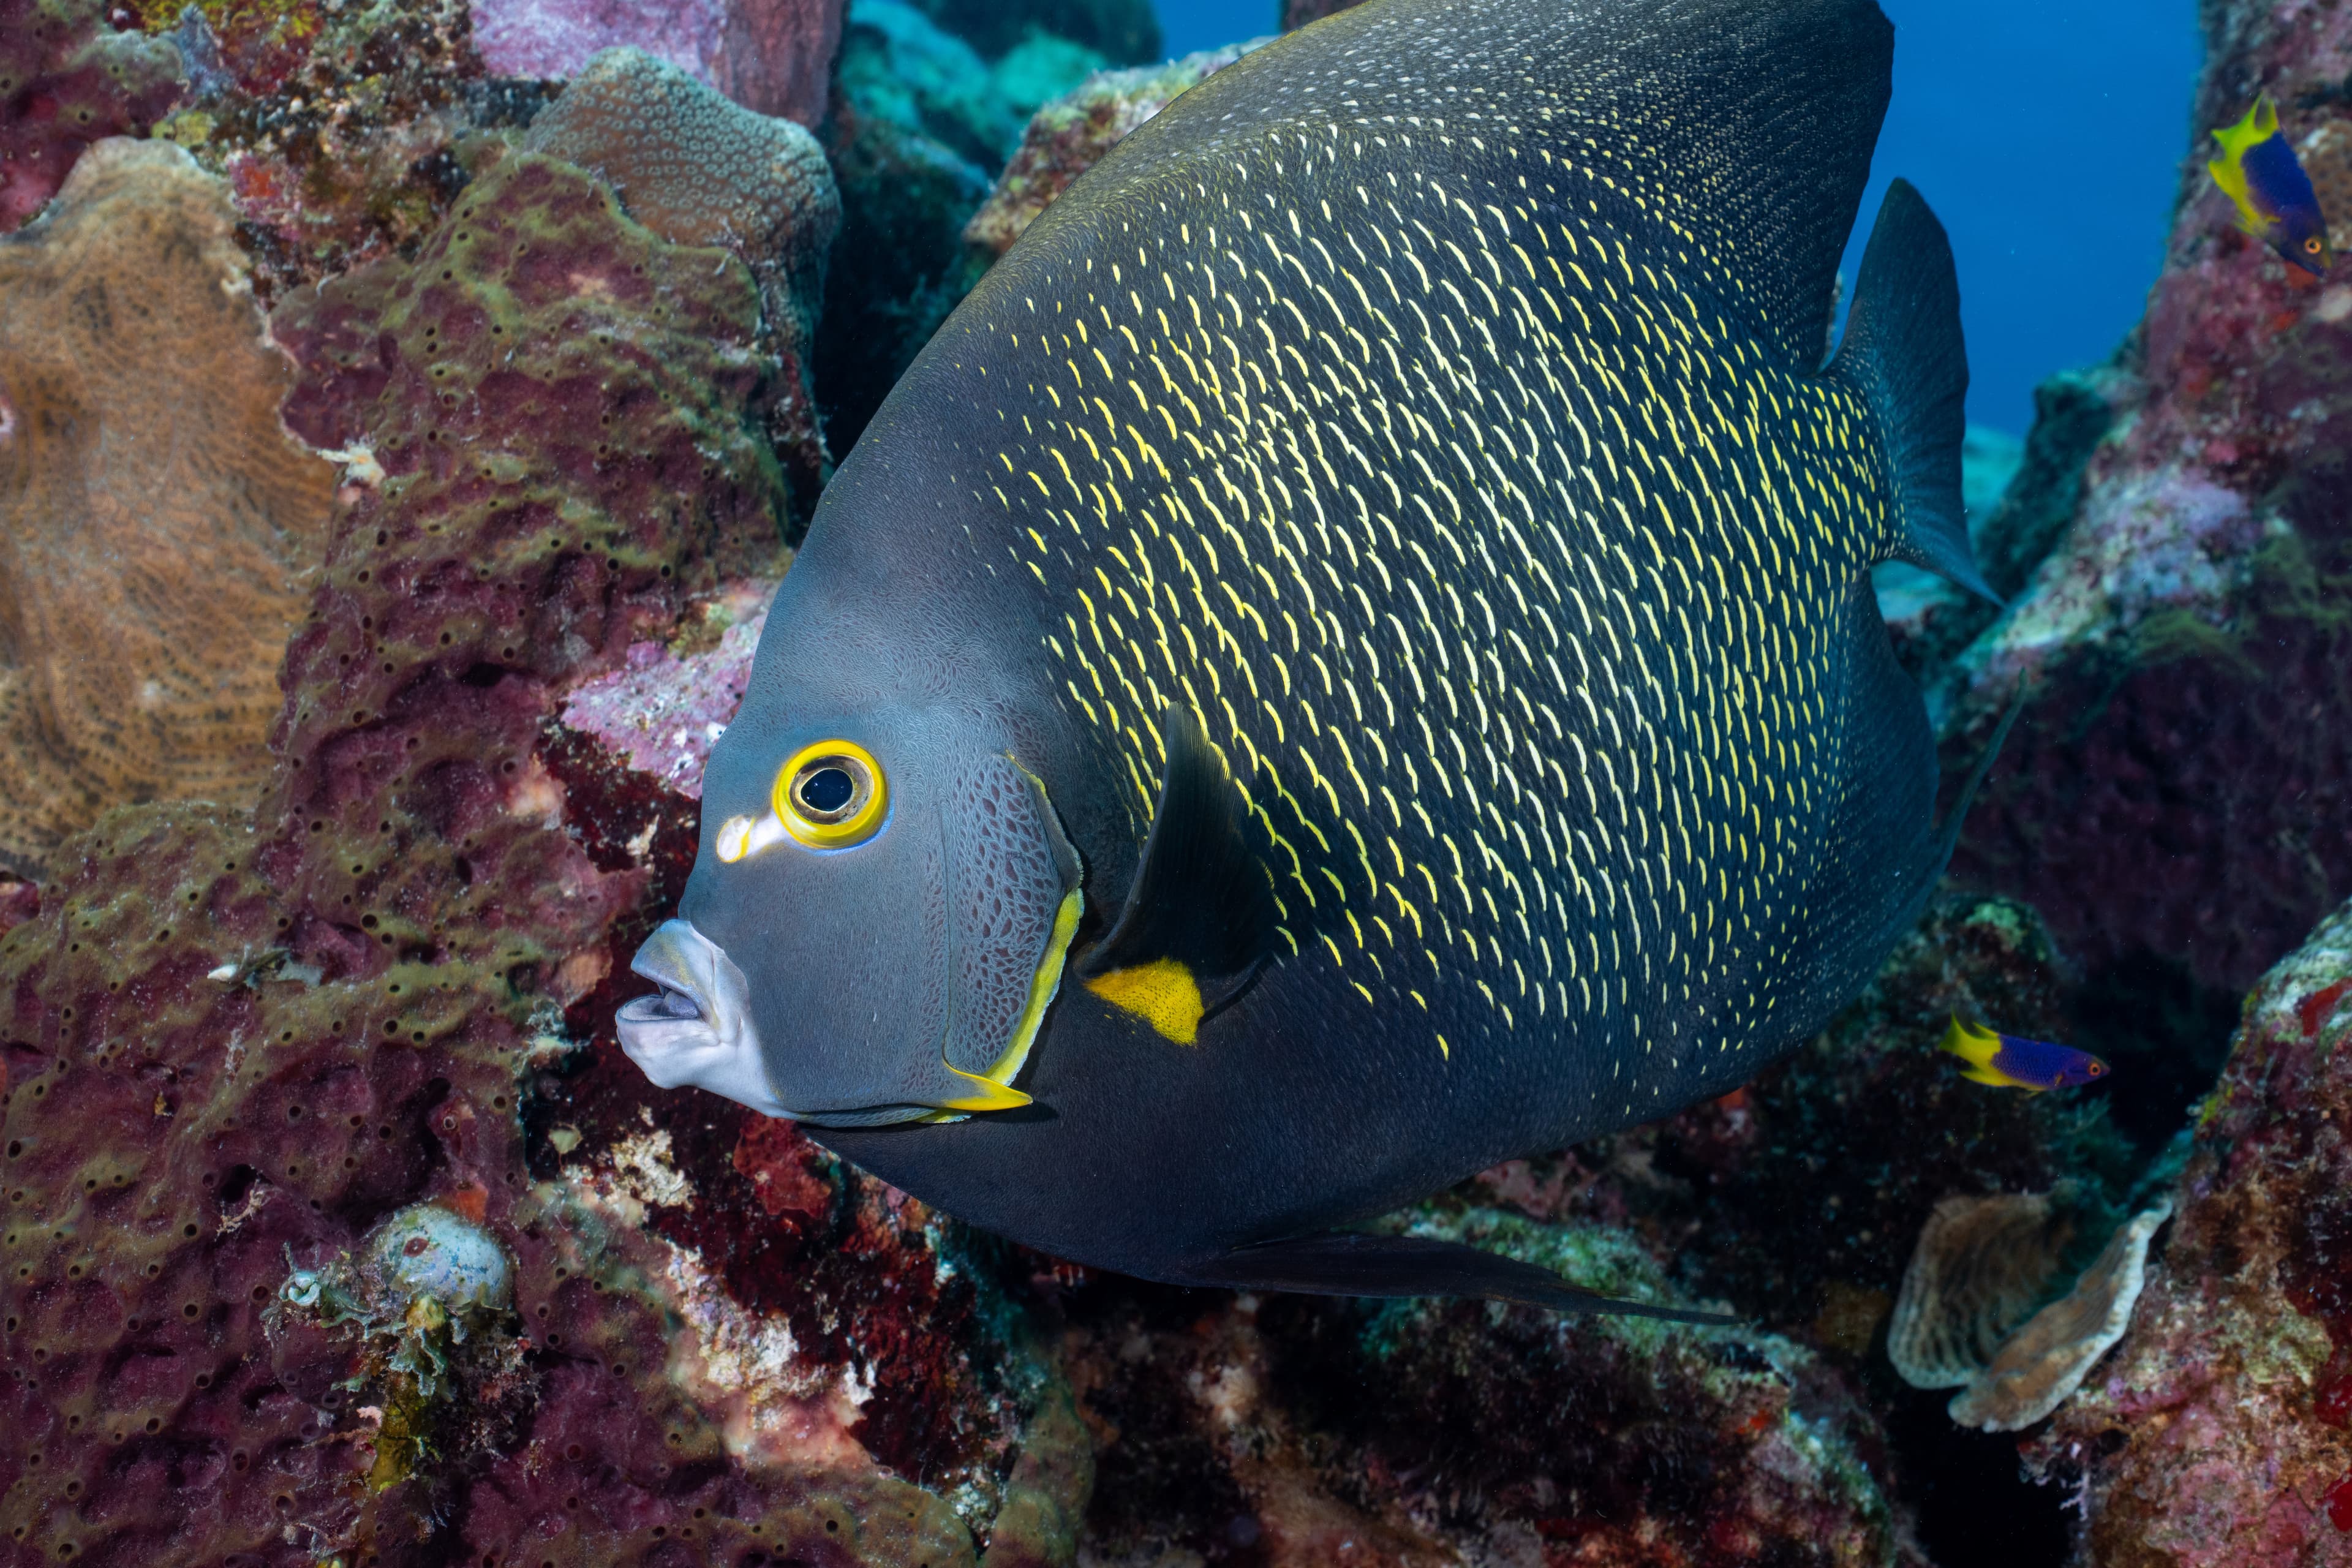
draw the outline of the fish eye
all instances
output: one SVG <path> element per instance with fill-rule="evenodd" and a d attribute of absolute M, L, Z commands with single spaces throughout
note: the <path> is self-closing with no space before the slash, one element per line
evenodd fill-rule
<path fill-rule="evenodd" d="M 841 848 L 863 843 L 877 831 L 887 815 L 887 791 L 884 771 L 870 752 L 850 742 L 836 739 L 820 742 L 797 752 L 778 773 L 773 800 L 775 814 L 793 838 L 813 848 Z"/>
<path fill-rule="evenodd" d="M 2304 247 L 2307 252 L 2315 255 L 2322 250 L 2322 242 L 2317 237 L 2306 238 Z"/>

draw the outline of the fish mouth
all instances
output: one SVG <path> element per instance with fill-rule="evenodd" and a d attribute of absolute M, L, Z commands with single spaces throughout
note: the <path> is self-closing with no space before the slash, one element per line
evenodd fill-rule
<path fill-rule="evenodd" d="M 660 988 L 656 994 L 633 999 L 617 1011 L 615 1021 L 622 1049 L 660 1088 L 698 1087 L 773 1117 L 793 1117 L 774 1091 L 750 1011 L 749 983 L 723 950 L 684 919 L 671 919 L 656 930 L 632 959 L 631 969 Z"/>

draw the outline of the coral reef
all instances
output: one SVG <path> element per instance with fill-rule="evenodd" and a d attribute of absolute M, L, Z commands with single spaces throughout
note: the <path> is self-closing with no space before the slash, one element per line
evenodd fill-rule
<path fill-rule="evenodd" d="M 1870 1323 L 1840 1335 L 1859 1353 L 1893 1304 L 1921 1230 L 1939 1203 L 1955 1196 L 2043 1192 L 2072 1179 L 2074 1201 L 2094 1214 L 2123 1200 L 2143 1155 L 2112 1123 L 2102 1097 L 2067 1093 L 2028 1095 L 1970 1084 L 1936 1047 L 1951 1016 L 1997 1019 L 2014 1032 L 2063 1037 L 2066 970 L 2032 910 L 2006 900 L 1954 895 L 1938 901 L 1890 956 L 1863 994 L 1811 1042 L 1736 1093 L 1652 1126 L 1580 1147 L 1559 1161 L 1508 1166 L 1483 1179 L 1528 1213 L 1569 1212 L 1633 1223 L 1706 1294 L 1734 1300 L 1774 1328 L 1831 1341 L 1822 1323 L 1869 1301 Z"/>
<path fill-rule="evenodd" d="M 881 1468 L 939 1481 L 982 1529 L 1002 1502 L 1007 1560 L 1066 1530 L 1086 1479 L 1045 1373 L 1032 1375 L 928 1217 L 801 1150 L 740 1140 L 699 1100 L 651 1091 L 584 1023 L 608 1017 L 612 963 L 674 891 L 693 827 L 677 795 L 556 726 L 563 691 L 625 670 L 633 645 L 723 646 L 699 605 L 781 568 L 784 490 L 762 430 L 765 388 L 782 368 L 761 351 L 757 284 L 730 251 L 670 245 L 625 216 L 609 190 L 570 163 L 521 153 L 483 174 L 413 263 L 386 260 L 290 300 L 277 325 L 302 368 L 287 418 L 311 441 L 370 455 L 287 663 L 278 765 L 257 805 L 132 808 L 72 843 L 32 915 L 0 939 L 0 1037 L 8 1068 L 9 1270 L 0 1283 L 10 1363 L 0 1517 L 18 1552 L 100 1563 L 350 1562 L 667 1563 L 677 1552 L 943 1565 L 969 1559 L 959 1510 Z M 415 1203 L 439 1205 L 510 1258 L 514 1317 L 467 1328 L 389 1314 L 369 1237 Z M 825 1245 L 799 1268 L 782 1214 Z"/>
<path fill-rule="evenodd" d="M 982 170 L 929 135 L 864 110 L 846 90 L 835 116 L 828 149 L 844 199 L 841 252 L 859 258 L 859 266 L 836 269 L 829 281 L 814 351 L 813 372 L 829 445 L 845 457 L 892 385 L 983 269 L 970 255 L 962 240 L 963 226 L 989 194 L 990 179 Z"/>
<path fill-rule="evenodd" d="M 2144 328 L 2125 349 L 2118 375 L 2058 411 L 2046 447 L 2077 448 L 2105 421 L 2065 523 L 2051 525 L 2067 485 L 2030 487 L 2051 502 L 2017 522 L 1990 559 L 2005 575 L 2026 572 L 2022 594 L 1954 663 L 1938 699 L 1953 762 L 1976 747 L 2021 681 L 2034 700 L 1974 816 L 1955 868 L 1974 884 L 2032 899 L 2095 983 L 2153 963 L 2221 994 L 2242 989 L 2352 889 L 2351 747 L 2340 727 L 2316 721 L 2346 700 L 2342 581 L 2351 525 L 2342 458 L 2352 433 L 2352 288 L 2316 284 L 2247 239 L 2196 159 Z M 2199 132 L 2233 119 L 2258 87 L 2286 105 L 2297 137 L 2315 136 L 2347 115 L 2338 85 L 2352 68 L 2352 21 L 2295 5 L 2240 3 L 2208 6 L 2209 60 L 2195 107 Z"/>
<path fill-rule="evenodd" d="M 108 137 L 142 134 L 167 112 L 182 90 L 183 61 L 173 43 L 116 29 L 100 0 L 0 0 L 0 235 L 11 231 L 34 216 L 60 188 L 83 148 Z"/>
<path fill-rule="evenodd" d="M 1149 1562 L 1176 1552 L 1213 1562 L 1412 1565 L 1463 1562 L 1652 1563 L 1924 1564 L 1883 1490 L 1882 1435 L 1820 1359 L 1781 1338 L 1616 1319 L 1574 1320 L 1475 1302 L 1399 1302 L 1378 1307 L 1278 1297 L 1228 1301 L 1197 1293 L 1080 1291 L 1063 1351 L 1100 1447 L 1101 1480 L 1088 1539 L 1099 1560 Z M 1656 1263 L 1622 1231 L 1450 1202 L 1433 1205 L 1413 1223 L 1416 1232 L 1497 1247 L 1618 1295 L 1665 1294 Z"/>
<path fill-rule="evenodd" d="M 1179 94 L 1251 50 L 1254 42 L 1193 54 L 1159 66 L 1097 75 L 1076 90 L 1037 110 L 988 200 L 969 222 L 964 234 L 973 247 L 991 257 L 1002 255 L 1034 218 L 1078 176 L 1133 129 L 1150 120 Z"/>
<path fill-rule="evenodd" d="M 1019 135 L 1019 120 L 996 87 L 985 61 L 968 42 L 940 28 L 919 9 L 894 0 L 853 0 L 840 69 L 843 95 L 864 116 L 883 120 L 928 137 L 983 169 L 994 169 Z"/>
<path fill-rule="evenodd" d="M 158 133 L 186 146 L 201 165 L 228 180 L 260 299 L 270 304 L 289 290 L 388 253 L 410 253 L 438 223 L 467 174 L 457 153 L 469 134 L 519 107 L 536 107 L 537 93 L 487 94 L 467 42 L 463 2 L 189 6 L 156 0 L 143 14 L 151 26 L 170 28 L 191 78 L 184 106 L 158 126 Z"/>
<path fill-rule="evenodd" d="M 1140 1287 L 975 1237 L 771 1121 L 644 1082 L 610 1035 L 630 951 L 673 903 L 696 845 L 700 766 L 733 713 L 790 543 L 838 454 L 970 282 L 1117 139 L 1249 45 L 1148 68 L 1158 34 L 1142 0 L 383 1 L 129 5 L 110 24 L 84 0 L 0 0 L 0 227 L 65 196 L 0 255 L 0 734 L 105 720 L 72 747 L 115 768 L 0 801 L 0 1089 L 6 1094 L 0 1559 L 35 1563 L 922 1564 L 1516 1563 L 1562 1567 L 2056 1563 L 2069 1499 L 2083 1559 L 2106 1568 L 2315 1568 L 2352 1551 L 2352 1173 L 2345 1149 L 2352 911 L 2269 971 L 2189 1137 L 2173 1136 L 2228 1049 L 2239 993 L 2352 889 L 2345 681 L 2352 527 L 2343 468 L 2352 284 L 2307 285 L 2236 233 L 2195 167 L 2147 325 L 2109 365 L 2053 378 L 2023 449 L 1979 433 L 1967 453 L 1971 532 L 2006 609 L 1892 570 L 1881 595 L 1959 773 L 2021 681 L 2034 694 L 1943 895 L 1858 1001 L 1785 1064 L 1660 1124 L 1498 1168 L 1388 1223 L 1507 1249 L 1608 1292 L 1724 1305 L 1759 1326 L 1708 1331 L 1457 1303 L 1352 1303 Z M 2325 193 L 2352 182 L 2352 21 L 2329 7 L 2214 0 L 2200 129 L 2272 89 Z M 2096 1091 L 2027 1096 L 1967 1084 L 1932 1047 L 1952 1012 L 2098 1048 L 2117 1069 Z M 142 512 L 141 587 L 75 599 L 73 644 L 50 629 L 86 545 L 21 521 L 81 515 L 100 459 L 173 504 Z M 152 647 L 189 659 L 236 641 L 236 767 L 173 777 Z M 81 343 L 53 300 L 65 273 L 104 280 L 114 330 Z M 301 503 L 221 509 L 208 482 Z M 1339 7 L 1287 0 L 1286 27 Z"/>
<path fill-rule="evenodd" d="M 2083 1548 L 2089 1560 L 2112 1568 L 2318 1568 L 2352 1553 L 2352 1511 L 2338 1504 L 2352 1473 L 2352 1148 L 2345 1139 L 2346 1108 L 2352 1105 L 2352 911 L 2338 911 L 2255 987 L 2221 1082 L 2197 1117 L 2191 1157 L 2173 1194 L 2177 1215 L 2128 1331 L 2114 1356 L 2062 1409 L 2031 1451 L 2037 1466 L 2084 1489 Z"/>
<path fill-rule="evenodd" d="M 710 86 L 750 110 L 815 127 L 827 110 L 830 73 L 840 38 L 842 6 L 838 0 L 471 0 L 472 40 L 488 69 L 499 76 L 562 79 L 580 74 L 597 53 L 616 47 L 635 47 Z"/>
<path fill-rule="evenodd" d="M 114 805 L 171 799 L 249 800 L 268 768 L 266 740 L 279 702 L 276 670 L 321 552 L 336 491 L 336 468 L 289 440 L 277 417 L 292 370 L 265 339 L 225 189 L 172 144 L 110 139 L 86 150 L 46 217 L 0 244 L 0 766 L 11 782 L 0 802 L 0 864 L 38 873 L 63 840 Z M 190 559 L 205 563 L 202 592 L 186 592 Z"/>
<path fill-rule="evenodd" d="M 524 145 L 588 169 L 614 189 L 634 218 L 677 245 L 728 247 L 748 264 L 761 290 L 763 347 L 783 365 L 768 407 L 768 430 L 801 505 L 812 506 L 829 464 L 805 371 L 824 284 L 825 263 L 840 225 L 840 198 L 821 147 L 801 126 L 738 107 L 678 69 L 633 47 L 598 54 L 533 122 Z"/>

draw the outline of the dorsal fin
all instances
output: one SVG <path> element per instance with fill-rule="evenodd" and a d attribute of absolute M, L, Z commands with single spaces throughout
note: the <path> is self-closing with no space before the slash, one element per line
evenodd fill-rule
<path fill-rule="evenodd" d="M 1170 708 L 1162 730 L 1167 760 L 1152 823 L 1125 904 L 1108 934 L 1079 960 L 1078 972 L 1087 988 L 1148 1020 L 1170 1037 L 1190 1044 L 1215 980 L 1245 981 L 1275 947 L 1277 915 L 1270 881 L 1248 837 L 1244 802 L 1218 754 L 1188 709 Z"/>
<path fill-rule="evenodd" d="M 1101 212 L 1103 202 L 1176 200 L 1199 209 L 1196 184 L 1244 204 L 1233 177 L 1244 144 L 1277 148 L 1286 165 L 1329 166 L 1332 198 L 1381 174 L 1426 174 L 1458 190 L 1476 222 L 1525 195 L 1608 221 L 1660 260 L 1696 251 L 1715 264 L 1712 308 L 1776 349 L 1787 366 L 1808 374 L 1822 365 L 1838 262 L 1857 215 L 1891 86 L 1894 31 L 1875 0 L 1619 0 L 1601 5 L 1546 0 L 1375 0 L 1328 17 L 1217 72 L 1123 141 L 1037 221 L 1028 247 L 1042 257 L 1061 226 Z M 1675 264 L 1688 281 L 1703 268 Z"/>

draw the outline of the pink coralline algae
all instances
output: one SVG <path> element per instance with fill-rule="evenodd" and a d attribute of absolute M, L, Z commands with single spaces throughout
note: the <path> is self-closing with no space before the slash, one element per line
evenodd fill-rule
<path fill-rule="evenodd" d="M 1955 869 L 1973 882 L 2032 899 L 2095 977 L 2149 955 L 2221 990 L 2241 989 L 2284 952 L 2352 883 L 2352 739 L 2326 718 L 2351 699 L 2352 647 L 2339 605 L 2352 568 L 2352 515 L 2339 459 L 2352 436 L 2352 283 L 2316 283 L 2237 230 L 2199 159 L 2184 165 L 2188 187 L 2143 331 L 2122 356 L 2136 395 L 2090 458 L 2072 519 L 2007 615 L 1956 659 L 1938 693 L 1953 764 L 1971 756 L 2021 680 L 2035 695 L 1972 820 Z M 2200 129 L 2230 122 L 2259 89 L 2284 105 L 2299 137 L 2352 124 L 2339 85 L 2352 68 L 2352 20 L 2336 10 L 2242 2 L 2207 7 L 2211 47 L 2195 110 Z"/>
<path fill-rule="evenodd" d="M 622 669 L 579 683 L 566 695 L 562 718 L 568 729 L 592 737 L 627 768 L 650 776 L 685 799 L 699 800 L 701 775 L 711 748 L 730 721 L 749 683 L 751 661 L 766 617 L 762 607 L 724 627 L 714 647 L 681 656 L 662 643 L 647 641 L 631 645 Z M 757 584 L 745 585 L 756 605 L 763 598 Z"/>
<path fill-rule="evenodd" d="M 577 74 L 593 56 L 608 47 L 633 47 L 691 74 L 748 109 L 815 126 L 825 118 L 832 61 L 840 41 L 842 0 L 474 0 L 471 9 L 474 44 L 488 70 L 502 76 L 561 79 Z"/>
<path fill-rule="evenodd" d="M 116 29 L 99 0 L 0 0 L 0 234 L 12 231 L 37 213 L 62 184 L 82 148 L 109 136 L 142 134 L 168 111 L 182 91 L 182 60 L 172 43 Z"/>

